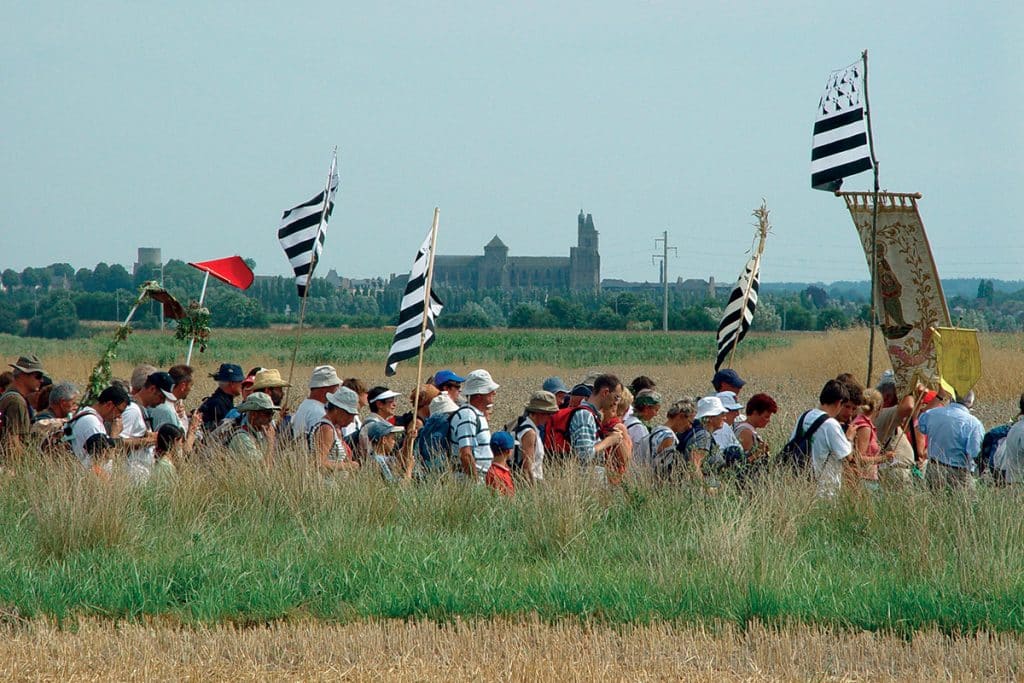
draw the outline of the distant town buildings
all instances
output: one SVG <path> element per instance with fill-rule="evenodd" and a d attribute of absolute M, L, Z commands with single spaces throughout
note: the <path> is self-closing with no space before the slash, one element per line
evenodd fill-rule
<path fill-rule="evenodd" d="M 575 291 L 599 291 L 601 286 L 600 273 L 600 257 L 598 249 L 598 234 L 591 214 L 584 214 L 581 209 L 578 219 L 578 233 L 577 246 L 571 247 L 569 257 L 533 256 L 509 256 L 509 249 L 496 234 L 484 247 L 484 255 L 436 255 L 435 260 L 434 280 L 438 285 L 466 289 L 523 288 L 560 289 Z"/>
<path fill-rule="evenodd" d="M 617 279 L 600 279 L 599 235 L 592 216 L 580 210 L 577 223 L 577 246 L 571 246 L 568 257 L 548 256 L 509 256 L 509 249 L 498 235 L 494 235 L 478 255 L 436 255 L 435 260 L 434 283 L 440 287 L 469 290 L 506 289 L 568 290 L 574 292 L 637 292 L 662 288 L 658 282 L 634 282 Z M 357 278 L 343 277 L 333 267 L 324 274 L 316 273 L 332 288 L 364 294 L 379 292 L 387 288 L 404 286 L 406 274 L 391 274 L 387 277 Z M 730 287 L 717 285 L 712 275 L 708 280 L 679 278 L 668 285 L 674 292 L 696 298 L 713 298 L 726 293 Z M 139 247 L 133 274 L 144 266 L 160 266 L 162 259 L 161 248 Z M 256 275 L 256 283 L 275 281 L 279 276 Z"/>

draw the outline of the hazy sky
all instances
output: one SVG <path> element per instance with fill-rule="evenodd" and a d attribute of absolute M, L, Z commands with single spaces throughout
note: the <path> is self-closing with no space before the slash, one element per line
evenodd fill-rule
<path fill-rule="evenodd" d="M 19 2 L 7 7 L 0 33 L 0 120 L 2 124 L 0 269 L 62 261 L 89 268 L 101 260 L 131 264 L 138 246 L 160 246 L 166 259 L 203 260 L 239 253 L 256 260 L 258 273 L 289 272 L 275 237 L 280 213 L 322 189 L 333 145 L 340 147 L 341 188 L 321 267 L 355 277 L 407 271 L 437 204 L 441 209 L 439 253 L 476 253 L 497 232 L 515 255 L 568 255 L 579 209 L 592 213 L 601 238 L 602 276 L 655 281 L 654 238 L 666 229 L 680 256 L 669 260 L 669 276 L 736 278 L 753 237 L 752 210 L 766 197 L 775 225 L 761 270 L 764 281 L 866 279 L 867 268 L 843 200 L 809 188 L 810 128 L 828 73 L 870 51 L 869 86 L 883 189 L 923 192 L 921 209 L 941 275 L 1021 279 L 1024 124 L 1024 3 L 782 2 L 768 3 L 492 3 L 196 2 Z M 869 189 L 870 173 L 848 180 L 844 189 Z"/>

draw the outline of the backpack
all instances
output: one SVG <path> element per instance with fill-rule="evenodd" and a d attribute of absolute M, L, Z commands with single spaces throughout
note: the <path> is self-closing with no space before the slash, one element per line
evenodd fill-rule
<path fill-rule="evenodd" d="M 72 444 L 74 440 L 73 429 L 76 422 L 83 417 L 90 414 L 98 414 L 90 408 L 83 408 L 70 418 L 58 429 L 46 435 L 40 445 L 41 450 L 46 453 L 56 455 L 64 453 L 69 455 L 72 454 Z"/>
<path fill-rule="evenodd" d="M 642 441 L 638 449 L 646 455 L 650 464 L 658 476 L 665 479 L 671 478 L 672 472 L 676 463 L 677 456 L 681 457 L 678 448 L 679 444 L 677 435 L 675 445 L 663 451 L 658 450 L 659 442 L 664 441 L 669 435 L 676 436 L 672 431 L 663 425 L 652 430 Z"/>
<path fill-rule="evenodd" d="M 235 419 L 223 419 L 214 429 L 210 430 L 205 441 L 205 445 L 210 446 L 218 446 L 222 448 L 227 448 L 231 440 L 237 432 L 242 429 L 242 417 Z"/>
<path fill-rule="evenodd" d="M 420 429 L 418 433 L 416 446 L 419 456 L 428 470 L 442 468 L 450 457 L 452 441 L 450 437 L 451 425 L 453 418 L 458 411 L 454 411 L 450 413 L 440 413 L 429 416 Z"/>
<path fill-rule="evenodd" d="M 544 434 L 544 445 L 546 457 L 565 462 L 572 450 L 571 441 L 569 431 L 571 422 L 574 415 L 584 409 L 593 415 L 596 423 L 600 427 L 600 417 L 594 408 L 586 404 L 581 404 L 577 407 L 561 409 L 552 415 L 545 427 Z"/>
<path fill-rule="evenodd" d="M 1003 424 L 988 431 L 984 436 L 981 447 L 979 456 L 976 462 L 978 469 L 978 473 L 981 474 L 987 469 L 1005 469 L 1004 466 L 996 464 L 996 459 L 999 447 L 1002 445 L 1011 428 L 1013 423 Z M 1001 456 L 1000 460 L 1006 457 Z"/>
<path fill-rule="evenodd" d="M 796 432 L 792 439 L 786 443 L 776 457 L 778 463 L 789 467 L 797 474 L 810 472 L 811 460 L 811 441 L 814 434 L 829 418 L 828 414 L 824 414 L 818 417 L 805 432 L 804 427 L 804 421 L 810 410 L 802 414 L 797 423 Z"/>

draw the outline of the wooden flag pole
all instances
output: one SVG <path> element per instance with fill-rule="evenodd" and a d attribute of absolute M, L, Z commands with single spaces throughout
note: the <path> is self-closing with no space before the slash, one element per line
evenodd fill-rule
<path fill-rule="evenodd" d="M 199 306 L 202 307 L 204 302 L 210 275 L 210 271 L 206 271 L 201 291 L 201 294 L 198 301 Z M 186 366 L 190 364 L 196 338 L 193 333 L 190 340 L 185 362 Z"/>
<path fill-rule="evenodd" d="M 428 258 L 425 284 L 424 313 L 420 333 L 418 360 L 417 379 L 415 390 L 415 399 L 414 403 L 418 402 L 419 391 L 422 384 L 424 348 L 429 317 L 435 248 L 439 219 L 439 208 L 435 207 L 431 232 L 430 248 Z M 414 404 L 414 410 L 418 407 Z"/>
<path fill-rule="evenodd" d="M 431 231 L 430 243 L 426 273 L 423 316 L 420 333 L 418 357 L 417 377 L 414 389 L 412 410 L 414 426 L 419 406 L 419 397 L 423 379 L 424 350 L 432 296 L 432 284 L 434 260 L 436 241 L 439 219 L 439 208 L 435 207 Z M 412 457 L 412 439 L 406 439 L 404 451 L 407 465 Z"/>
<path fill-rule="evenodd" d="M 864 105 L 870 154 L 873 168 L 873 196 L 871 238 L 871 262 L 870 275 L 871 279 L 870 302 L 870 326 L 866 386 L 871 386 L 871 378 L 873 370 L 873 356 L 875 337 L 875 331 L 877 324 L 876 289 L 877 281 L 877 237 L 878 199 L 880 187 L 878 161 L 875 155 L 871 119 L 871 110 L 868 97 L 868 50 L 863 50 L 862 55 L 864 70 Z"/>
<path fill-rule="evenodd" d="M 766 203 L 763 199 L 762 204 L 759 208 L 754 210 L 753 215 L 758 219 L 759 241 L 750 283 L 744 292 L 744 296 L 740 312 L 740 328 L 741 330 L 747 305 L 749 299 L 750 290 L 753 285 L 753 277 L 759 277 L 759 272 L 760 260 L 766 244 L 766 240 L 769 228 L 768 216 L 770 212 L 766 207 Z M 731 367 L 739 340 L 739 333 L 737 332 L 730 351 L 729 362 L 729 366 Z"/>
<path fill-rule="evenodd" d="M 337 147 L 335 147 L 331 166 L 327 178 L 324 194 L 324 198 L 320 221 L 313 245 L 313 249 L 309 268 L 301 302 L 295 341 L 293 349 L 287 383 L 282 401 L 282 408 L 287 406 L 290 388 L 292 381 L 303 329 L 304 317 L 312 281 L 312 276 L 318 261 L 317 245 L 319 245 L 320 237 L 330 204 L 330 191 L 332 180 L 336 170 L 337 162 Z"/>

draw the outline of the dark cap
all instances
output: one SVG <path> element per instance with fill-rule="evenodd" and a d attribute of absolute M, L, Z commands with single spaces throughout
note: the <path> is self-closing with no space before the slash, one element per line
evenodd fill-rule
<path fill-rule="evenodd" d="M 161 371 L 150 374 L 147 378 L 146 384 L 158 387 L 167 401 L 172 403 L 177 401 L 177 397 L 172 393 L 175 383 L 170 374 L 166 372 Z"/>
<path fill-rule="evenodd" d="M 570 393 L 573 396 L 578 396 L 588 398 L 592 395 L 593 392 L 591 387 L 585 384 L 578 384 L 573 387 Z"/>
<path fill-rule="evenodd" d="M 246 379 L 240 366 L 229 363 L 223 363 L 216 373 L 210 375 L 215 381 L 224 382 L 242 382 Z"/>
<path fill-rule="evenodd" d="M 746 383 L 738 374 L 736 371 L 730 368 L 717 371 L 712 378 L 712 385 L 718 390 L 723 382 L 729 384 L 738 388 L 742 388 Z"/>

